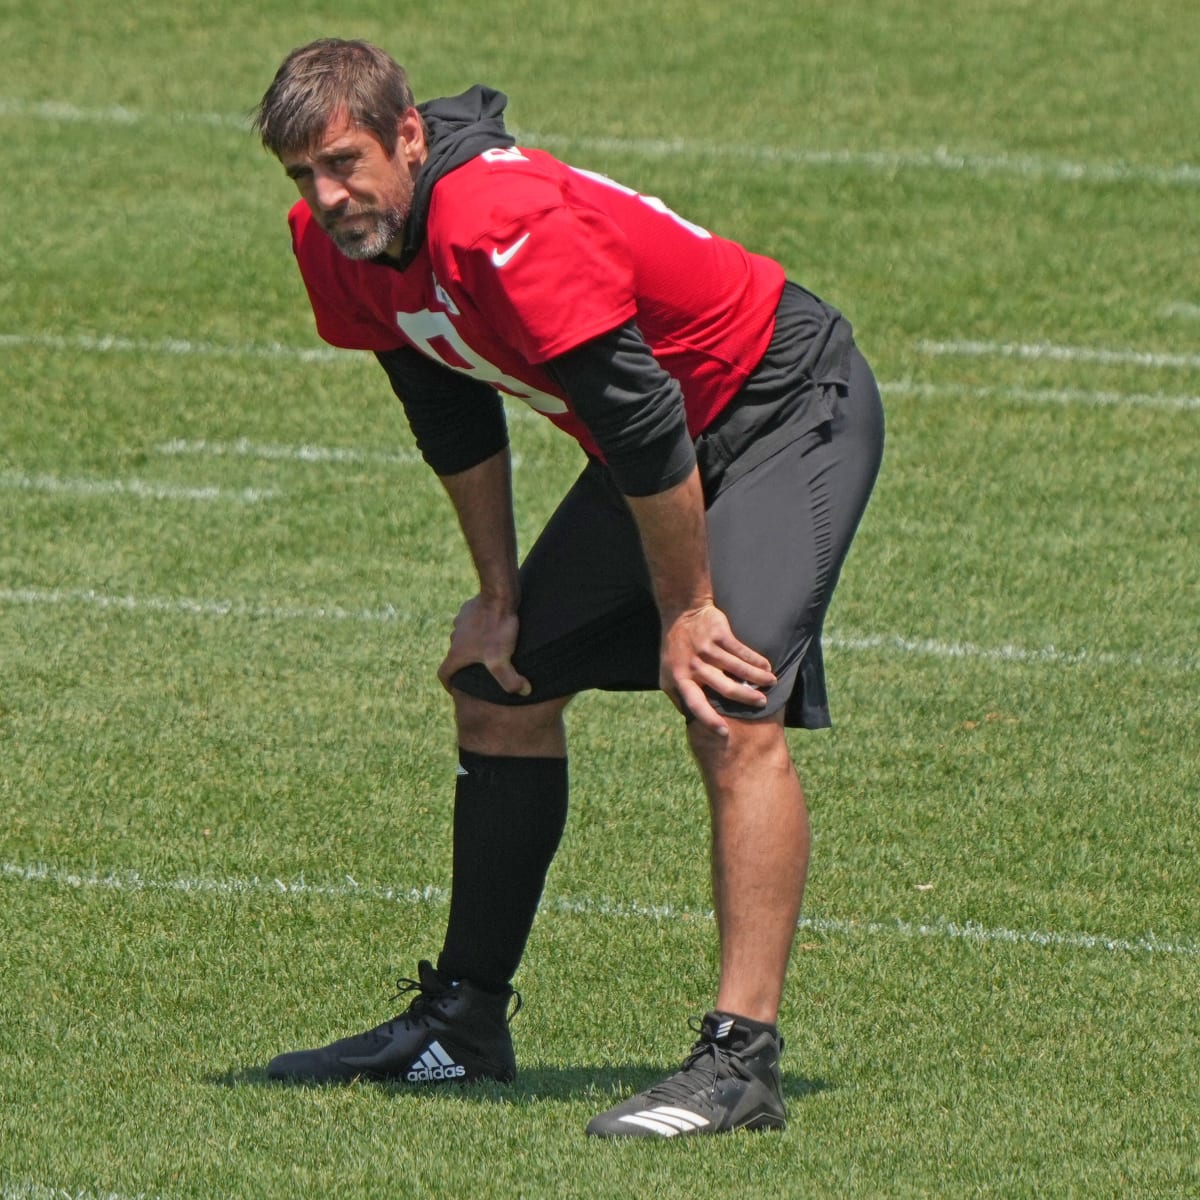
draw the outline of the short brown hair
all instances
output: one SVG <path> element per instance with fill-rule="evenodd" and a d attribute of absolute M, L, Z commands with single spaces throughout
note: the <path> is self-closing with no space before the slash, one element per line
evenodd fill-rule
<path fill-rule="evenodd" d="M 394 148 L 399 120 L 415 103 L 405 70 L 388 54 L 370 43 L 355 40 L 321 39 L 293 50 L 285 59 L 255 112 L 253 126 L 266 148 L 276 155 L 312 148 L 337 113 L 345 112 L 355 124 L 370 130 L 390 156 Z"/>

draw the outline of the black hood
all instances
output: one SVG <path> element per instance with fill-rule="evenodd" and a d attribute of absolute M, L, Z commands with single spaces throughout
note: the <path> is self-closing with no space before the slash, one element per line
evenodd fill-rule
<path fill-rule="evenodd" d="M 430 100 L 418 106 L 426 131 L 428 156 L 416 178 L 412 210 L 406 225 L 401 255 L 388 263 L 404 270 L 412 261 L 423 242 L 432 190 L 439 179 L 488 149 L 513 146 L 516 140 L 505 130 L 503 115 L 507 102 L 507 95 L 478 84 L 458 96 Z"/>

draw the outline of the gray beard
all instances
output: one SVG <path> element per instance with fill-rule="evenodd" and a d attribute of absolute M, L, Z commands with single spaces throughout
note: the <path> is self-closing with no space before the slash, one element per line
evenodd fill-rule
<path fill-rule="evenodd" d="M 402 234 L 408 214 L 407 210 L 391 209 L 376 214 L 370 223 L 350 229 L 340 229 L 335 225 L 326 231 L 344 256 L 354 260 L 370 260 L 384 253 L 389 245 Z"/>

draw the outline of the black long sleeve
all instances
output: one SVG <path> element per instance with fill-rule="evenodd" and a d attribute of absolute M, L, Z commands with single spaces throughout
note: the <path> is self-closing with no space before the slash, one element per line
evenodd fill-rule
<path fill-rule="evenodd" d="M 544 366 L 566 392 L 576 414 L 592 434 L 622 492 L 633 497 L 664 492 L 687 477 L 696 464 L 695 451 L 687 427 L 682 394 L 677 381 L 662 368 L 632 321 L 547 362 Z"/>
<path fill-rule="evenodd" d="M 411 347 L 375 353 L 402 404 L 424 460 L 439 475 L 456 474 L 479 464 L 508 445 L 508 433 L 503 404 L 495 389 L 438 363 Z"/>

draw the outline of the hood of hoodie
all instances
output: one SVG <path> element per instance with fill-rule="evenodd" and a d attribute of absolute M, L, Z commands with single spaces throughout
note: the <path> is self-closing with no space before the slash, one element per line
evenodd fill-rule
<path fill-rule="evenodd" d="M 508 96 L 478 83 L 460 95 L 430 100 L 418 106 L 426 131 L 428 155 L 416 178 L 411 212 L 405 228 L 403 247 L 399 258 L 389 263 L 403 271 L 413 261 L 424 239 L 432 190 L 440 179 L 486 150 L 515 145 L 515 139 L 506 130 L 503 118 Z"/>

